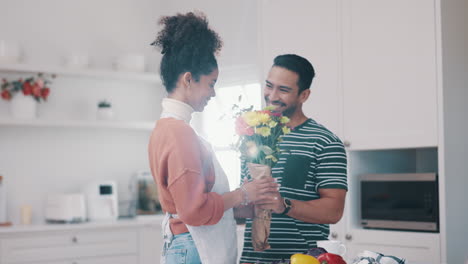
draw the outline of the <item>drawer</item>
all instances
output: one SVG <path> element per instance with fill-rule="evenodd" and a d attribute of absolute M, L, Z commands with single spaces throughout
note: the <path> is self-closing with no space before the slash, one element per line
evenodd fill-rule
<path fill-rule="evenodd" d="M 135 255 L 128 255 L 126 256 L 103 257 L 86 258 L 71 260 L 56 261 L 50 262 L 51 261 L 41 262 L 21 262 L 17 264 L 137 264 L 138 262 L 138 257 Z"/>
<path fill-rule="evenodd" d="M 14 238 L 4 239 L 1 246 L 2 258 L 2 263 L 32 262 L 33 261 L 39 262 L 53 260 L 63 260 L 73 258 L 119 255 L 128 255 L 137 253 L 138 234 L 136 230 L 111 230 L 109 231 L 81 232 L 62 234 L 50 234 L 40 235 L 36 234 L 19 238 Z"/>

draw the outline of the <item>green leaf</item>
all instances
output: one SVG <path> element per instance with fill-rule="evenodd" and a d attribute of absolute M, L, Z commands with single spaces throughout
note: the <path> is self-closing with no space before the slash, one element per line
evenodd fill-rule
<path fill-rule="evenodd" d="M 261 146 L 260 145 L 260 150 L 267 155 L 271 155 L 273 152 L 273 150 L 269 147 L 265 145 Z"/>
<path fill-rule="evenodd" d="M 278 161 L 276 157 L 272 155 L 268 155 L 264 158 L 267 159 L 269 159 L 276 163 Z"/>

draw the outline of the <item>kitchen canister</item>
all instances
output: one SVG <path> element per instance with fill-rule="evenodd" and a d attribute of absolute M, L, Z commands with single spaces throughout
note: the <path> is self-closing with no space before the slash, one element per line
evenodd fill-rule
<path fill-rule="evenodd" d="M 21 208 L 20 212 L 21 214 L 21 224 L 24 225 L 31 225 L 32 223 L 32 207 L 29 205 L 22 205 Z"/>
<path fill-rule="evenodd" d="M 35 119 L 37 116 L 37 101 L 32 97 L 34 96 L 26 96 L 21 93 L 16 93 L 13 97 L 10 102 L 10 108 L 11 116 L 16 119 Z"/>
<path fill-rule="evenodd" d="M 20 45 L 15 41 L 8 40 L 4 40 L 0 39 L 0 64 L 15 64 L 20 62 L 22 53 L 21 50 Z"/>

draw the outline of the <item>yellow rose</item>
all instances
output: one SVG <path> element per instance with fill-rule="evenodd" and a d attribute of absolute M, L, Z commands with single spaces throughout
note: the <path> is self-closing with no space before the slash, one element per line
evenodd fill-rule
<path fill-rule="evenodd" d="M 270 136 L 271 134 L 271 129 L 268 127 L 259 127 L 258 129 L 257 127 L 255 133 L 258 134 L 262 135 L 264 137 Z"/>
<path fill-rule="evenodd" d="M 248 125 L 252 127 L 258 126 L 260 123 L 260 121 L 258 113 L 254 112 L 246 112 L 245 114 L 244 112 L 243 118 Z"/>
<path fill-rule="evenodd" d="M 270 121 L 268 125 L 269 125 L 270 128 L 276 127 L 278 123 L 274 121 Z"/>
<path fill-rule="evenodd" d="M 258 117 L 259 121 L 263 124 L 266 124 L 271 120 L 269 115 L 266 113 L 258 113 Z"/>
<path fill-rule="evenodd" d="M 291 132 L 290 128 L 285 126 L 285 127 L 282 128 L 283 134 L 287 134 Z"/>
<path fill-rule="evenodd" d="M 290 122 L 290 119 L 288 117 L 284 116 L 282 116 L 280 120 L 281 123 L 284 124 L 285 124 Z"/>

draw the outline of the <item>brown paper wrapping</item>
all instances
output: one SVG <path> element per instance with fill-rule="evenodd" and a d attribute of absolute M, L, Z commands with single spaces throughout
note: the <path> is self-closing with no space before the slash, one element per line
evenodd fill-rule
<path fill-rule="evenodd" d="M 263 251 L 270 248 L 268 240 L 270 233 L 271 210 L 260 209 L 255 206 L 254 209 L 254 218 L 252 224 L 252 244 L 255 251 Z M 253 179 L 258 179 L 267 177 L 271 177 L 271 169 L 268 165 L 249 163 L 248 162 L 247 166 L 249 170 L 250 174 Z"/>

